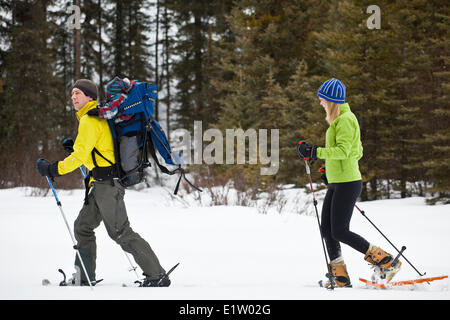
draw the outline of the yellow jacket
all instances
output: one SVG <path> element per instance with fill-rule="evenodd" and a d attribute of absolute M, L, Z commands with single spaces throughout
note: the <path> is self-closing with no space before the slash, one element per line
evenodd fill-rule
<path fill-rule="evenodd" d="M 77 117 L 79 121 L 78 132 L 73 148 L 75 151 L 63 160 L 58 162 L 58 173 L 61 175 L 71 172 L 83 165 L 84 165 L 91 171 L 94 167 L 92 156 L 92 151 L 94 147 L 106 158 L 113 163 L 115 163 L 114 148 L 112 133 L 106 120 L 93 116 L 85 115 L 88 111 L 96 107 L 98 101 L 94 100 L 89 102 L 77 112 Z M 95 159 L 99 167 L 107 167 L 112 165 L 97 154 Z"/>

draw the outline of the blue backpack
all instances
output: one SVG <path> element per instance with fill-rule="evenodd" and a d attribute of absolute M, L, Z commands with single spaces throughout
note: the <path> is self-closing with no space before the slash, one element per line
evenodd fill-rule
<path fill-rule="evenodd" d="M 179 172 L 180 176 L 173 194 L 177 194 L 182 176 L 195 190 L 202 191 L 186 179 L 184 170 L 181 168 L 182 162 L 180 155 L 172 151 L 166 135 L 159 123 L 154 118 L 154 107 L 157 97 L 157 85 L 116 77 L 107 84 L 106 91 L 107 101 L 101 106 L 89 111 L 87 115 L 95 115 L 107 120 L 112 133 L 114 142 L 115 164 L 103 156 L 94 148 L 92 155 L 96 167 L 95 155 L 99 155 L 110 163 L 115 169 L 115 174 L 123 186 L 127 187 L 142 182 L 144 178 L 144 169 L 151 166 L 148 157 L 149 152 L 162 172 L 171 175 Z M 159 162 L 156 150 L 167 164 L 179 167 L 174 170 L 169 170 Z"/>

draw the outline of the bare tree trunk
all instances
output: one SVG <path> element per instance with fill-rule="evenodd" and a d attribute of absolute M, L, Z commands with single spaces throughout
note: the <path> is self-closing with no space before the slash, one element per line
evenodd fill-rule
<path fill-rule="evenodd" d="M 155 81 L 159 91 L 160 86 L 159 79 L 159 46 L 158 48 L 159 42 L 159 16 L 160 4 L 159 0 L 156 0 L 156 24 L 155 45 Z M 155 118 L 158 122 L 159 118 L 159 109 L 158 100 L 156 100 L 155 103 Z"/>
<path fill-rule="evenodd" d="M 171 76 L 170 78 L 169 56 L 170 58 L 169 49 L 170 44 L 169 41 L 169 30 L 170 26 L 169 25 L 167 7 L 164 7 L 164 27 L 165 35 L 164 33 L 165 39 L 164 38 L 165 48 L 164 53 L 165 63 L 166 97 L 166 124 L 167 136 L 170 143 L 170 123 L 171 101 L 171 87 L 170 82 Z"/>
<path fill-rule="evenodd" d="M 201 21 L 201 17 L 200 13 L 196 10 L 194 10 L 194 33 L 193 37 L 194 55 L 194 62 L 193 62 L 195 66 L 194 71 L 195 76 L 194 79 L 194 90 L 195 94 L 194 99 L 195 107 L 195 114 L 200 116 L 203 111 L 203 101 L 202 97 L 203 85 L 202 50 Z"/>
<path fill-rule="evenodd" d="M 124 24 L 123 9 L 123 1 L 116 1 L 116 19 L 114 29 L 115 27 L 115 37 L 113 46 L 115 47 L 114 64 L 114 68 L 113 72 L 114 72 L 116 76 L 123 76 L 124 69 L 123 68 L 123 58 L 125 53 L 123 39 L 124 34 L 123 33 Z"/>
<path fill-rule="evenodd" d="M 75 28 L 74 31 L 74 44 L 75 64 L 74 75 L 76 80 L 80 79 L 81 75 L 81 30 Z M 80 7 L 80 0 L 74 0 L 74 5 Z"/>
<path fill-rule="evenodd" d="M 155 44 L 155 82 L 157 86 L 159 92 L 160 87 L 159 78 L 159 62 L 158 55 L 159 47 L 158 49 L 159 41 L 159 13 L 160 5 L 159 0 L 156 0 L 156 23 Z M 155 113 L 154 115 L 156 120 L 158 121 L 159 119 L 159 110 L 158 99 L 156 99 L 154 105 L 155 109 Z M 155 162 L 154 168 L 155 168 L 156 179 L 162 186 L 162 181 L 159 176 L 158 169 L 158 168 Z"/>
<path fill-rule="evenodd" d="M 101 0 L 98 0 L 98 43 L 99 47 L 98 56 L 98 61 L 99 85 L 99 92 L 98 101 L 101 101 L 102 97 L 103 79 L 103 73 L 102 52 L 102 13 Z"/>

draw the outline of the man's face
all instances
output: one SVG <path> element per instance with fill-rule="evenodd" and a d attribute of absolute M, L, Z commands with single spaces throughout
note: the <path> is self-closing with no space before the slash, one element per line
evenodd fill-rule
<path fill-rule="evenodd" d="M 72 91 L 72 95 L 71 97 L 73 104 L 74 107 L 77 111 L 84 107 L 87 102 L 94 100 L 90 97 L 85 95 L 80 89 L 76 88 L 75 87 Z"/>

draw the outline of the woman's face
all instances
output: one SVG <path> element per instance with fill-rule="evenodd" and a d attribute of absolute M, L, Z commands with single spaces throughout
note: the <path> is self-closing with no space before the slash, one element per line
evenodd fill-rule
<path fill-rule="evenodd" d="M 325 99 L 321 98 L 319 98 L 320 102 L 320 104 L 324 109 L 326 112 L 327 108 L 326 110 L 327 106 L 327 101 Z"/>

